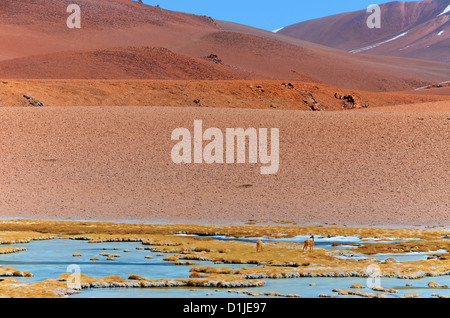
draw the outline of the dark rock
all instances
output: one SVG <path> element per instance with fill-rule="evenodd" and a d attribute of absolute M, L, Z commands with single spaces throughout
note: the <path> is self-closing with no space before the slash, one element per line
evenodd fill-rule
<path fill-rule="evenodd" d="M 320 104 L 314 97 L 312 93 L 310 93 L 304 92 L 303 98 L 303 102 L 313 111 L 322 111 Z"/>
<path fill-rule="evenodd" d="M 215 54 L 212 54 L 208 55 L 208 56 L 203 59 L 205 59 L 209 61 L 217 64 L 224 65 L 223 61 Z"/>
<path fill-rule="evenodd" d="M 339 93 L 335 93 L 335 95 L 334 95 L 336 99 L 343 100 L 343 108 L 346 109 L 354 109 L 367 108 L 369 107 L 369 103 L 368 101 L 362 102 L 358 96 L 352 95 L 340 95 Z"/>
<path fill-rule="evenodd" d="M 29 105 L 31 106 L 38 107 L 44 107 L 45 105 L 45 104 L 37 100 L 31 96 L 29 95 L 23 95 L 23 97 L 29 101 Z"/>
<path fill-rule="evenodd" d="M 293 84 L 289 82 L 290 83 L 282 83 L 282 87 L 283 86 L 289 89 L 294 89 L 294 85 Z"/>

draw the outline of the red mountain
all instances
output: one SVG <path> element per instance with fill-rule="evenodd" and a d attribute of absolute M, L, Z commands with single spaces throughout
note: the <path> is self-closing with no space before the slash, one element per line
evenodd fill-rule
<path fill-rule="evenodd" d="M 368 28 L 366 22 L 372 13 L 365 10 L 340 14 L 299 23 L 284 28 L 277 33 L 324 45 L 353 53 L 366 54 L 388 55 L 432 60 L 446 62 L 450 62 L 450 0 L 425 0 L 412 2 L 392 2 L 381 5 L 381 28 Z"/>
<path fill-rule="evenodd" d="M 1 0 L 0 6 L 0 78 L 62 78 L 119 79 L 125 78 L 148 79 L 245 79 L 296 80 L 322 83 L 344 88 L 379 91 L 408 90 L 447 80 L 450 76 L 450 66 L 444 63 L 349 53 L 278 34 L 228 22 L 214 20 L 208 17 L 170 11 L 129 0 L 48 0 L 44 1 L 28 0 Z M 78 4 L 81 9 L 81 29 L 68 29 L 65 23 L 68 17 L 67 6 L 72 3 Z M 217 55 L 217 59 L 204 59 L 211 54 Z M 168 50 L 160 54 L 161 47 Z"/>

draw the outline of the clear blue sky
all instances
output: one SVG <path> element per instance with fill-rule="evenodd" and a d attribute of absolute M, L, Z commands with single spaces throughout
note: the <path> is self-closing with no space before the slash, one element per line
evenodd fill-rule
<path fill-rule="evenodd" d="M 248 25 L 271 31 L 286 26 L 303 21 L 335 14 L 351 11 L 356 11 L 365 9 L 371 4 L 379 4 L 389 2 L 389 0 L 380 1 L 376 0 L 286 0 L 277 1 L 273 0 L 163 0 L 143 0 L 144 4 L 155 5 L 159 4 L 161 8 L 201 15 L 206 15 L 219 20 L 224 20 Z"/>

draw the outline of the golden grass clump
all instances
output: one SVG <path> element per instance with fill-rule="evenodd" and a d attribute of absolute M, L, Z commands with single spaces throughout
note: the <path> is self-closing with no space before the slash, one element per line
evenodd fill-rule
<path fill-rule="evenodd" d="M 17 270 L 11 267 L 1 267 L 0 265 L 0 277 L 31 277 L 35 276 L 31 273 L 30 272 Z"/>

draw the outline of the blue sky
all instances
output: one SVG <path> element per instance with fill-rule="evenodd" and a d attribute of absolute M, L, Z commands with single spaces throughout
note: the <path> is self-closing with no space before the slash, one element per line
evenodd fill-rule
<path fill-rule="evenodd" d="M 159 5 L 165 9 L 190 13 L 210 16 L 216 19 L 225 20 L 248 25 L 271 31 L 282 27 L 303 21 L 335 14 L 366 9 L 371 4 L 379 4 L 389 2 L 388 0 L 381 1 L 373 0 L 345 0 L 341 1 L 337 0 L 288 0 L 281 1 L 267 0 L 193 0 L 143 0 L 144 3 L 151 5 Z"/>

